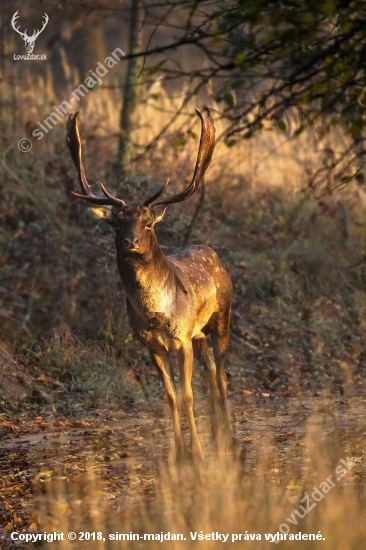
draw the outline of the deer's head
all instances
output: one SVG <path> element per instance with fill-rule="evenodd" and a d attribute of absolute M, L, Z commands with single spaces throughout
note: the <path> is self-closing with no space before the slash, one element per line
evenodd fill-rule
<path fill-rule="evenodd" d="M 16 11 L 12 19 L 11 24 L 14 30 L 21 36 L 25 43 L 26 53 L 32 53 L 34 48 L 35 42 L 41 32 L 43 31 L 47 24 L 49 19 L 48 15 L 45 12 L 44 17 L 42 28 L 39 30 L 34 30 L 32 35 L 30 36 L 27 35 L 27 29 L 22 33 L 19 28 L 16 27 L 16 23 L 19 16 L 19 11 Z"/>
<path fill-rule="evenodd" d="M 149 250 L 153 250 L 153 245 L 156 240 L 154 229 L 155 224 L 161 220 L 165 212 L 165 208 L 160 212 L 148 206 L 140 205 L 132 205 L 119 208 L 109 208 L 101 206 L 92 208 L 93 213 L 98 217 L 103 219 L 115 229 L 117 247 L 120 252 L 127 256 L 145 255 Z"/>
<path fill-rule="evenodd" d="M 193 195 L 202 180 L 211 160 L 215 143 L 215 130 L 213 118 L 208 111 L 203 114 L 197 109 L 195 109 L 201 121 L 201 135 L 198 153 L 193 176 L 191 182 L 184 191 L 171 197 L 161 197 L 168 185 L 169 178 L 158 192 L 140 204 L 128 205 L 121 199 L 116 198 L 108 192 L 104 185 L 100 184 L 104 197 L 99 197 L 94 194 L 86 178 L 83 164 L 81 143 L 77 120 L 78 113 L 70 115 L 67 125 L 67 144 L 71 153 L 72 159 L 77 170 L 82 194 L 72 192 L 75 197 L 88 201 L 93 204 L 92 211 L 99 218 L 110 224 L 115 230 L 118 249 L 127 255 L 136 254 L 144 254 L 151 249 L 152 243 L 156 238 L 154 232 L 155 224 L 161 221 L 168 205 L 184 201 Z"/>

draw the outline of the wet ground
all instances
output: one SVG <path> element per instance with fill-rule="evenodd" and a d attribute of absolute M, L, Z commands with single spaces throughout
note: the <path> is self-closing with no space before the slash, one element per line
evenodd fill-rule
<path fill-rule="evenodd" d="M 50 479 L 59 480 L 67 486 L 77 483 L 87 472 L 94 472 L 100 480 L 104 499 L 112 509 L 119 511 L 154 497 L 155 485 L 159 465 L 172 456 L 171 424 L 167 412 L 167 404 L 164 400 L 160 406 L 127 412 L 102 409 L 86 412 L 82 418 L 73 419 L 48 412 L 38 416 L 23 414 L 16 418 L 3 414 L 0 423 L 1 442 L 0 447 L 0 514 L 4 541 L 9 531 L 16 529 L 21 531 L 36 530 L 40 527 L 38 513 Z M 246 395 L 242 392 L 234 392 L 229 398 L 237 444 L 237 453 L 243 463 L 243 472 L 252 470 L 255 466 L 264 441 L 270 442 L 274 461 L 279 460 L 281 467 L 295 471 L 311 422 L 312 429 L 326 437 L 337 438 L 348 456 L 353 456 L 355 474 L 362 478 L 365 474 L 361 459 L 366 435 L 366 398 L 356 397 L 340 399 L 326 398 L 274 400 L 268 397 Z M 210 428 L 205 403 L 197 403 L 196 412 L 198 429 L 206 458 L 214 452 L 209 436 Z M 350 447 L 350 433 L 353 441 Z M 188 429 L 183 431 L 188 437 Z"/>

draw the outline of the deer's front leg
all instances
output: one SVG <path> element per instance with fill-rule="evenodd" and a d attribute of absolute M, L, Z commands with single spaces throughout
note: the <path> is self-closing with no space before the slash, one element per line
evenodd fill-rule
<path fill-rule="evenodd" d="M 163 350 L 158 352 L 150 350 L 149 349 L 151 358 L 159 372 L 163 380 L 164 387 L 167 394 L 169 406 L 171 411 L 173 423 L 174 434 L 177 457 L 180 457 L 184 455 L 184 443 L 181 431 L 177 402 L 176 393 L 174 389 L 174 385 L 170 375 L 169 362 L 169 354 Z"/>
<path fill-rule="evenodd" d="M 190 340 L 184 343 L 183 341 L 181 348 L 177 351 L 182 391 L 182 399 L 186 410 L 190 429 L 191 445 L 191 451 L 193 456 L 202 459 L 202 454 L 201 447 L 198 439 L 194 417 L 193 402 L 192 380 L 193 362 L 193 352 L 192 341 Z"/>

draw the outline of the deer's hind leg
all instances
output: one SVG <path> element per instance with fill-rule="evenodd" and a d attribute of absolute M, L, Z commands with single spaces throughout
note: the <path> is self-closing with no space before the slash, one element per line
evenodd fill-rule
<path fill-rule="evenodd" d="M 216 378 L 216 366 L 213 353 L 207 343 L 206 338 L 204 335 L 196 337 L 192 340 L 194 356 L 204 368 L 208 379 L 210 390 L 211 421 L 212 438 L 216 441 L 220 418 L 219 409 L 220 395 Z"/>
<path fill-rule="evenodd" d="M 216 366 L 216 379 L 220 397 L 220 403 L 225 429 L 225 440 L 231 445 L 233 442 L 233 436 L 228 408 L 227 395 L 227 378 L 224 365 L 224 359 L 228 347 L 229 339 L 230 307 L 218 315 L 212 328 L 211 335 L 212 343 Z"/>

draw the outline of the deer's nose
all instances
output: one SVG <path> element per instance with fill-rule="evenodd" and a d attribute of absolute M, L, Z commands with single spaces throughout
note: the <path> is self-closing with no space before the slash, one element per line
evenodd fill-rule
<path fill-rule="evenodd" d="M 138 238 L 124 238 L 123 241 L 124 246 L 125 246 L 128 248 L 133 248 L 138 246 L 139 242 Z"/>

